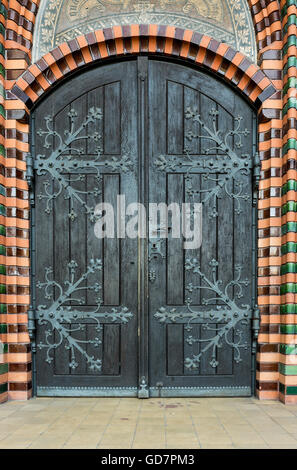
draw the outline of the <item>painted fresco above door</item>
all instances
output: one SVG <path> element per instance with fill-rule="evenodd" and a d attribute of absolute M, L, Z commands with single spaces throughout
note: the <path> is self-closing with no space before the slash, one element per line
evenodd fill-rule
<path fill-rule="evenodd" d="M 256 63 L 256 45 L 254 29 L 248 5 L 247 0 L 43 0 L 41 4 L 37 17 L 35 32 L 33 52 L 33 61 L 37 60 L 56 46 L 77 36 L 99 29 L 105 28 L 120 24 L 160 24 L 177 26 L 187 29 L 191 29 L 210 36 L 222 42 L 227 43 L 247 56 Z"/>

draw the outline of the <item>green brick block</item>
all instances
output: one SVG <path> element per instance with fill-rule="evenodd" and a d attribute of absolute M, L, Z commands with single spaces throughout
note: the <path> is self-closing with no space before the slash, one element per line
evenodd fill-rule
<path fill-rule="evenodd" d="M 281 253 L 283 254 L 292 253 L 296 253 L 297 251 L 297 243 L 293 242 L 287 242 L 286 244 L 282 245 L 281 249 Z"/>
<path fill-rule="evenodd" d="M 5 78 L 5 69 L 3 65 L 1 63 L 0 66 L 0 75 L 4 76 L 2 77 Z"/>
<path fill-rule="evenodd" d="M 297 293 L 297 284 L 295 283 L 285 283 L 287 284 L 282 284 L 280 289 L 280 293 L 282 294 L 291 293 Z"/>
<path fill-rule="evenodd" d="M 289 201 L 283 205 L 282 208 L 282 215 L 284 215 L 289 212 L 296 212 L 297 206 L 297 205 L 295 201 Z"/>
<path fill-rule="evenodd" d="M 0 384 L 0 394 L 3 393 L 7 392 L 8 391 L 8 387 L 7 383 L 2 383 L 4 384 Z"/>
<path fill-rule="evenodd" d="M 294 190 L 292 191 L 297 191 L 297 181 L 295 180 L 289 180 L 283 185 L 282 190 L 282 195 L 286 194 L 289 191 Z"/>
<path fill-rule="evenodd" d="M 281 325 L 280 330 L 282 334 L 296 334 L 297 332 L 297 325 L 293 324 L 292 325 L 288 324 L 284 325 Z"/>
<path fill-rule="evenodd" d="M 297 355 L 297 345 L 291 344 L 280 344 L 280 353 L 286 355 Z"/>
<path fill-rule="evenodd" d="M 297 365 L 294 365 L 280 364 L 279 369 L 280 373 L 284 375 L 297 375 Z"/>
<path fill-rule="evenodd" d="M 5 148 L 1 143 L 0 145 L 0 155 L 4 156 L 5 158 Z"/>
<path fill-rule="evenodd" d="M 280 313 L 283 314 L 296 314 L 297 312 L 297 304 L 288 304 L 284 305 L 281 305 L 280 308 Z"/>
<path fill-rule="evenodd" d="M 0 25 L 0 35 L 5 36 L 5 27 L 1 22 Z"/>
<path fill-rule="evenodd" d="M 5 89 L 1 82 L 0 83 L 0 96 L 3 98 L 5 98 Z"/>
<path fill-rule="evenodd" d="M 4 16 L 5 20 L 7 17 L 7 10 L 1 1 L 0 6 L 0 14 Z"/>
<path fill-rule="evenodd" d="M 287 222 L 286 224 L 282 225 L 282 235 L 283 235 L 290 232 L 297 232 L 297 223 L 295 222 Z"/>
<path fill-rule="evenodd" d="M 296 46 L 297 44 L 297 37 L 293 34 L 288 37 L 287 41 L 284 45 L 282 51 L 284 57 L 287 53 L 290 46 Z M 287 86 L 287 83 L 284 87 L 283 92 L 284 90 L 284 94 L 287 93 L 288 88 L 290 88 L 295 85 L 291 85 Z M 295 77 L 290 77 L 290 78 L 288 81 L 292 78 L 294 78 Z"/>
<path fill-rule="evenodd" d="M 291 55 L 288 59 L 288 60 L 283 69 L 283 75 L 286 75 L 287 72 L 290 67 L 296 67 L 297 62 L 297 58 L 292 56 L 291 58 Z"/>
<path fill-rule="evenodd" d="M 282 151 L 282 155 L 285 156 L 289 150 L 297 150 L 297 139 L 291 138 L 289 139 L 288 139 L 287 143 L 283 146 Z"/>
<path fill-rule="evenodd" d="M 4 284 L 0 284 L 0 294 L 5 294 L 6 292 L 6 285 Z"/>
<path fill-rule="evenodd" d="M 8 364 L 0 364 L 0 375 L 5 374 L 8 372 Z"/>
<path fill-rule="evenodd" d="M 5 304 L 0 304 L 0 313 L 3 314 L 7 314 L 7 305 Z"/>
<path fill-rule="evenodd" d="M 0 104 L 0 116 L 1 114 L 4 119 L 6 117 L 5 110 L 2 104 Z"/>
<path fill-rule="evenodd" d="M 295 14 L 292 14 L 288 16 L 287 21 L 283 28 L 283 34 L 285 35 L 287 32 L 289 26 L 292 25 L 297 25 L 297 18 Z"/>
<path fill-rule="evenodd" d="M 281 266 L 281 270 L 280 271 L 282 275 L 284 274 L 293 273 L 297 273 L 297 263 L 286 263 Z"/>
<path fill-rule="evenodd" d="M 287 0 L 285 4 L 281 10 L 281 17 L 282 19 L 286 16 L 287 12 L 287 10 L 290 6 L 295 5 L 296 7 L 296 4 L 297 0 Z"/>
<path fill-rule="evenodd" d="M 293 108 L 297 109 L 297 99 L 292 97 L 288 99 L 284 107 L 283 108 L 282 112 L 283 118 L 286 115 L 289 109 Z"/>

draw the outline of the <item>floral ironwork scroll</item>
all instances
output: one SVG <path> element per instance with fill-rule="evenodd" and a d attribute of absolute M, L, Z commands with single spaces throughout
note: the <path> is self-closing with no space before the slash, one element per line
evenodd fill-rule
<path fill-rule="evenodd" d="M 75 355 L 79 353 L 84 357 L 88 366 L 92 370 L 101 370 L 102 362 L 100 358 L 92 356 L 87 352 L 87 346 L 91 345 L 98 348 L 102 342 L 102 323 L 104 319 L 112 322 L 125 324 L 134 316 L 126 306 L 113 307 L 108 311 L 104 310 L 102 299 L 99 294 L 102 287 L 100 283 L 95 283 L 89 286 L 82 285 L 90 274 L 102 271 L 102 263 L 100 259 L 95 260 L 91 260 L 87 268 L 86 272 L 76 279 L 76 271 L 78 267 L 77 263 L 73 260 L 68 264 L 69 274 L 69 280 L 64 281 L 65 287 L 61 286 L 58 282 L 52 279 L 53 269 L 50 267 L 45 268 L 45 282 L 37 282 L 37 288 L 43 289 L 45 299 L 54 299 L 54 289 L 57 293 L 56 298 L 50 306 L 44 305 L 38 305 L 36 312 L 36 319 L 40 325 L 48 325 L 50 328 L 45 330 L 45 342 L 40 341 L 37 345 L 39 349 L 46 349 L 46 362 L 51 364 L 53 360 L 53 351 L 62 346 L 63 342 L 66 349 L 70 350 L 70 356 L 69 367 L 74 370 L 79 366 Z M 84 301 L 79 296 L 82 290 L 88 290 L 98 294 L 97 305 L 93 311 L 84 312 L 68 304 L 74 302 L 79 305 L 83 305 Z M 83 340 L 75 337 L 75 333 L 79 331 L 83 331 L 87 324 L 81 323 L 86 320 L 92 320 L 96 323 L 93 326 L 98 334 L 94 339 L 88 340 Z"/>
<path fill-rule="evenodd" d="M 244 188 L 242 182 L 238 181 L 237 175 L 248 175 L 252 166 L 252 160 L 250 155 L 246 154 L 239 154 L 238 152 L 243 146 L 243 138 L 249 135 L 250 131 L 247 129 L 241 129 L 242 117 L 238 116 L 233 119 L 235 123 L 234 128 L 228 131 L 223 136 L 220 129 L 218 128 L 217 117 L 219 113 L 216 109 L 211 109 L 209 113 L 211 118 L 211 126 L 207 126 L 203 121 L 197 109 L 188 107 L 185 112 L 185 119 L 192 122 L 194 126 L 197 122 L 200 126 L 201 132 L 197 134 L 191 130 L 185 133 L 185 138 L 188 143 L 198 139 L 209 142 L 210 146 L 205 151 L 205 155 L 211 155 L 207 159 L 202 156 L 192 155 L 189 150 L 189 146 L 185 145 L 183 158 L 175 156 L 165 155 L 160 155 L 154 162 L 157 169 L 161 171 L 174 172 L 180 171 L 185 173 L 186 192 L 190 198 L 196 195 L 200 195 L 201 202 L 205 203 L 209 201 L 213 202 L 212 218 L 217 216 L 216 205 L 216 200 L 221 197 L 223 190 L 231 198 L 235 201 L 235 213 L 242 213 L 241 202 L 249 200 L 249 195 L 244 192 Z M 192 173 L 201 173 L 203 179 L 215 183 L 208 189 L 195 188 L 192 181 Z"/>
<path fill-rule="evenodd" d="M 247 349 L 248 345 L 243 338 L 243 333 L 241 328 L 236 329 L 239 325 L 248 324 L 252 311 L 250 305 L 238 304 L 238 300 L 243 297 L 243 291 L 251 282 L 247 279 L 241 279 L 242 266 L 238 265 L 235 266 L 236 275 L 234 280 L 230 281 L 226 286 L 222 286 L 222 281 L 217 279 L 217 270 L 218 262 L 214 259 L 210 261 L 209 265 L 211 266 L 212 278 L 210 279 L 202 272 L 196 258 L 187 258 L 185 266 L 186 271 L 190 272 L 196 276 L 200 282 L 195 285 L 191 282 L 186 285 L 186 290 L 189 295 L 187 299 L 184 307 L 176 308 L 161 307 L 154 315 L 157 320 L 162 323 L 173 323 L 181 321 L 186 323 L 185 329 L 188 333 L 186 340 L 187 344 L 191 346 L 195 343 L 200 343 L 200 352 L 196 355 L 185 358 L 185 366 L 190 369 L 197 369 L 202 357 L 207 351 L 211 350 L 211 356 L 210 365 L 215 368 L 220 363 L 217 359 L 217 348 L 221 348 L 224 343 L 234 349 L 234 361 L 237 363 L 241 362 L 241 349 Z M 208 306 L 216 301 L 216 305 L 212 305 L 211 310 L 200 309 L 192 305 L 192 301 L 191 294 L 196 291 L 207 291 L 214 295 L 202 301 L 203 305 Z M 202 322 L 202 329 L 213 332 L 213 336 L 207 339 L 195 338 L 190 333 L 192 329 L 191 323 Z M 220 327 L 215 325 L 220 323 Z"/>
<path fill-rule="evenodd" d="M 234 201 L 234 212 L 239 214 L 243 211 L 242 202 L 250 200 L 250 195 L 245 193 L 243 179 L 238 176 L 247 176 L 251 173 L 253 162 L 251 156 L 242 152 L 244 145 L 244 140 L 250 133 L 249 129 L 242 128 L 243 117 L 238 116 L 233 118 L 234 126 L 224 133 L 219 129 L 218 122 L 219 113 L 215 108 L 209 111 L 210 118 L 206 125 L 196 107 L 187 107 L 184 116 L 186 121 L 192 124 L 190 129 L 185 132 L 185 146 L 183 155 L 161 155 L 153 162 L 158 171 L 171 172 L 178 172 L 184 174 L 185 186 L 185 192 L 190 201 L 197 198 L 200 202 L 209 206 L 208 213 L 210 217 L 216 218 L 218 214 L 217 199 L 226 196 Z M 242 361 L 242 350 L 249 348 L 244 336 L 244 325 L 248 325 L 253 312 L 250 305 L 240 304 L 239 299 L 243 297 L 244 289 L 248 287 L 250 283 L 249 279 L 241 279 L 243 267 L 238 264 L 234 266 L 234 278 L 224 286 L 217 276 L 218 262 L 213 258 L 209 263 L 211 270 L 210 278 L 203 271 L 196 258 L 187 258 L 185 265 L 185 270 L 197 279 L 197 283 L 190 282 L 184 287 L 187 294 L 184 306 L 178 307 L 161 306 L 154 315 L 157 320 L 162 323 L 185 323 L 186 344 L 190 346 L 199 345 L 199 353 L 186 356 L 184 362 L 186 368 L 194 370 L 198 368 L 202 358 L 206 355 L 211 357 L 209 364 L 215 369 L 219 364 L 217 350 L 224 345 L 232 348 L 234 352 L 234 360 L 237 364 Z M 204 150 L 199 154 L 193 154 L 189 149 L 191 141 L 199 141 L 204 143 Z M 202 300 L 202 306 L 194 305 L 194 292 L 208 292 L 208 297 Z M 212 183 L 201 187 L 195 187 L 193 174 L 200 174 L 201 178 Z M 193 324 L 200 324 L 202 329 L 208 332 L 207 336 L 193 333 Z"/>
<path fill-rule="evenodd" d="M 53 128 L 53 118 L 50 116 L 45 116 L 46 130 L 38 130 L 37 134 L 41 137 L 44 137 L 44 143 L 43 147 L 48 150 L 55 146 L 49 155 L 37 155 L 34 162 L 34 167 L 36 174 L 42 176 L 48 174 L 52 180 L 56 183 L 57 189 L 52 188 L 49 180 L 44 182 L 44 192 L 37 195 L 37 198 L 46 200 L 46 207 L 45 212 L 49 214 L 52 210 L 53 200 L 63 193 L 65 199 L 70 199 L 70 208 L 69 217 L 73 222 L 77 217 L 74 207 L 75 201 L 82 206 L 92 222 L 97 219 L 94 211 L 94 207 L 88 205 L 86 196 L 90 194 L 99 196 L 101 192 L 99 187 L 93 188 L 91 192 L 80 190 L 72 186 L 72 183 L 84 180 L 87 172 L 93 172 L 97 180 L 99 186 L 101 179 L 101 172 L 104 168 L 112 172 L 120 171 L 126 173 L 132 169 L 132 163 L 128 155 L 124 153 L 120 158 L 116 157 L 112 157 L 107 159 L 102 159 L 102 146 L 101 148 L 102 134 L 95 130 L 91 135 L 87 133 L 88 125 L 92 123 L 97 124 L 102 120 L 102 112 L 100 108 L 91 107 L 88 112 L 86 117 L 76 129 L 75 125 L 77 118 L 77 112 L 72 108 L 67 114 L 70 121 L 70 130 L 65 130 L 63 136 Z M 82 158 L 83 150 L 78 144 L 84 141 L 93 142 L 96 147 L 96 155 L 89 158 Z"/>

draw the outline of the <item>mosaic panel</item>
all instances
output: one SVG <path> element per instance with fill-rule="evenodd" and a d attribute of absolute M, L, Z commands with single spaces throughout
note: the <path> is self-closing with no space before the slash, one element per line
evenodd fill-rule
<path fill-rule="evenodd" d="M 172 25 L 186 29 L 191 29 L 215 38 L 221 42 L 225 42 L 249 57 L 252 61 L 256 62 L 256 44 L 253 26 L 248 4 L 245 0 L 49 0 L 42 2 L 37 18 L 34 41 L 33 54 L 33 62 L 56 46 L 75 37 L 95 30 L 122 24 L 157 24 Z"/>

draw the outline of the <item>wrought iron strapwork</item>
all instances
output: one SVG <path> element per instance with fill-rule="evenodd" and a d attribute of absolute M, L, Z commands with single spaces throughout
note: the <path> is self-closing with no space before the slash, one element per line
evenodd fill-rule
<path fill-rule="evenodd" d="M 76 271 L 78 267 L 77 263 L 73 260 L 68 264 L 69 274 L 69 280 L 64 281 L 65 287 L 61 286 L 58 282 L 52 279 L 53 269 L 50 267 L 45 268 L 45 282 L 38 282 L 37 287 L 43 290 L 44 298 L 48 300 L 54 298 L 54 291 L 58 292 L 56 299 L 52 302 L 50 306 L 44 305 L 38 305 L 36 312 L 36 319 L 40 325 L 47 325 L 50 327 L 45 332 L 45 342 L 38 342 L 38 349 L 46 349 L 46 361 L 50 364 L 53 360 L 53 356 L 52 352 L 63 345 L 67 349 L 71 352 L 70 356 L 69 367 L 75 369 L 79 366 L 76 357 L 76 352 L 80 353 L 85 359 L 90 369 L 100 371 L 102 363 L 101 358 L 92 356 L 87 351 L 87 346 L 91 345 L 97 349 L 102 342 L 102 321 L 107 320 L 110 322 L 126 324 L 133 316 L 126 306 L 117 307 L 113 307 L 108 310 L 103 306 L 102 300 L 99 294 L 102 288 L 101 283 L 95 283 L 89 286 L 83 285 L 88 277 L 91 273 L 100 272 L 102 269 L 102 263 L 100 259 L 95 260 L 91 260 L 87 268 L 86 272 L 76 279 Z M 85 312 L 68 304 L 72 302 L 79 305 L 83 305 L 84 301 L 79 297 L 79 293 L 87 290 L 92 291 L 98 294 L 97 305 L 94 310 Z M 94 339 L 85 341 L 76 337 L 75 332 L 82 331 L 86 326 L 85 320 L 92 320 L 96 323 L 93 326 L 98 334 Z M 70 326 L 75 323 L 75 328 Z"/>
<path fill-rule="evenodd" d="M 197 109 L 188 107 L 185 113 L 185 119 L 195 124 L 199 123 L 202 132 L 198 134 L 190 130 L 185 135 L 187 141 L 191 142 L 195 140 L 205 141 L 210 143 L 209 147 L 205 149 L 206 159 L 201 155 L 197 156 L 190 153 L 188 145 L 185 145 L 183 158 L 175 156 L 165 155 L 160 155 L 154 162 L 155 166 L 161 171 L 172 172 L 180 171 L 185 173 L 186 188 L 186 194 L 190 197 L 200 194 L 201 202 L 205 203 L 209 201 L 213 201 L 213 208 L 212 217 L 217 217 L 216 204 L 216 199 L 221 197 L 222 191 L 235 201 L 236 205 L 235 210 L 238 214 L 242 212 L 241 201 L 246 201 L 250 199 L 249 195 L 245 193 L 243 183 L 238 180 L 238 174 L 248 175 L 252 167 L 252 160 L 250 155 L 246 154 L 239 154 L 239 150 L 243 147 L 243 138 L 249 135 L 250 131 L 247 129 L 241 129 L 242 117 L 238 116 L 234 118 L 235 124 L 234 128 L 230 130 L 223 136 L 218 127 L 217 118 L 219 112 L 215 109 L 210 109 L 210 114 L 212 126 L 207 126 L 203 121 Z M 193 183 L 191 173 L 201 173 L 204 180 L 212 181 L 214 183 L 211 188 L 205 189 L 196 188 Z"/>
<path fill-rule="evenodd" d="M 192 329 L 192 323 L 199 322 L 203 324 L 202 329 L 213 332 L 213 336 L 207 339 L 194 338 L 190 333 L 186 338 L 186 342 L 190 345 L 197 343 L 201 343 L 201 348 L 199 354 L 185 358 L 185 366 L 190 369 L 197 368 L 203 355 L 209 350 L 213 351 L 210 363 L 211 367 L 217 367 L 219 363 L 216 357 L 216 350 L 222 346 L 223 342 L 234 349 L 234 359 L 237 363 L 241 361 L 241 348 L 247 349 L 247 343 L 242 337 L 242 329 L 236 329 L 236 325 L 247 323 L 251 316 L 251 309 L 250 305 L 239 305 L 235 302 L 243 296 L 243 289 L 251 283 L 248 279 L 241 279 L 242 266 L 238 265 L 234 267 L 237 274 L 236 278 L 223 287 L 221 281 L 217 279 L 217 272 L 218 262 L 214 259 L 209 263 L 212 271 L 212 278 L 210 279 L 202 272 L 196 258 L 187 258 L 185 266 L 186 271 L 191 272 L 196 275 L 200 282 L 196 285 L 191 282 L 186 285 L 186 290 L 188 294 L 185 307 L 170 308 L 162 306 L 154 315 L 159 322 L 166 323 L 174 323 L 182 320 L 186 325 L 185 329 L 189 334 Z M 211 309 L 202 309 L 192 306 L 192 302 L 191 294 L 196 291 L 207 291 L 212 293 L 213 297 L 204 299 L 202 303 L 206 306 L 211 306 Z M 237 293 L 232 297 L 233 291 Z M 210 305 L 219 302 L 221 304 Z M 215 326 L 216 323 L 221 326 Z"/>
<path fill-rule="evenodd" d="M 38 154 L 34 161 L 34 168 L 37 175 L 44 175 L 48 174 L 55 186 L 48 180 L 44 182 L 44 191 L 36 196 L 46 201 L 46 213 L 51 213 L 53 200 L 63 193 L 65 199 L 70 199 L 70 209 L 69 216 L 72 221 L 78 218 L 74 208 L 75 201 L 84 208 L 91 221 L 95 221 L 97 217 L 94 212 L 95 208 L 87 203 L 87 196 L 91 194 L 97 196 L 101 194 L 99 187 L 101 180 L 101 171 L 104 169 L 108 171 L 115 172 L 119 171 L 124 172 L 132 171 L 133 167 L 129 156 L 126 152 L 119 158 L 114 156 L 107 159 L 102 158 L 102 135 L 98 131 L 88 134 L 88 125 L 92 123 L 96 125 L 102 120 L 103 116 L 100 108 L 91 107 L 88 112 L 86 117 L 76 128 L 77 113 L 73 108 L 67 114 L 70 120 L 70 129 L 64 131 L 64 136 L 54 130 L 52 116 L 45 116 L 46 130 L 38 130 L 37 134 L 41 137 L 45 137 L 43 146 L 46 150 L 51 149 L 50 153 L 45 155 Z M 85 180 L 86 173 L 92 173 L 96 176 L 98 187 L 92 189 L 92 191 L 86 191 L 80 190 L 74 187 L 73 183 Z M 84 154 L 83 150 L 80 146 L 83 141 L 88 142 L 93 142 L 96 147 L 96 155 L 82 158 Z"/>
<path fill-rule="evenodd" d="M 180 307 L 173 307 L 161 306 L 154 315 L 157 320 L 162 323 L 184 323 L 187 334 L 185 341 L 190 346 L 199 343 L 199 353 L 185 358 L 185 367 L 189 369 L 197 369 L 202 358 L 207 352 L 211 351 L 210 365 L 215 368 L 219 365 L 217 350 L 224 345 L 232 348 L 234 352 L 234 361 L 238 363 L 242 361 L 242 350 L 247 349 L 248 345 L 243 333 L 242 325 L 247 325 L 251 319 L 253 311 L 250 305 L 240 304 L 238 300 L 244 296 L 244 291 L 250 284 L 250 279 L 240 279 L 244 267 L 238 263 L 234 267 L 234 278 L 224 285 L 218 277 L 218 262 L 214 258 L 208 262 L 212 273 L 211 278 L 205 275 L 196 258 L 189 257 L 184 265 L 185 271 L 197 277 L 197 284 L 190 282 L 184 287 L 187 294 L 185 305 Z M 253 167 L 253 160 L 251 155 L 239 152 L 244 146 L 243 139 L 250 134 L 249 130 L 241 128 L 243 118 L 239 116 L 234 118 L 235 125 L 223 135 L 218 126 L 218 112 L 215 108 L 210 110 L 211 125 L 205 125 L 197 109 L 188 107 L 185 112 L 185 119 L 192 123 L 193 127 L 199 125 L 200 133 L 189 130 L 185 135 L 188 142 L 198 139 L 205 142 L 209 142 L 209 147 L 205 148 L 203 155 L 194 155 L 190 153 L 189 146 L 185 146 L 183 157 L 165 155 L 161 155 L 153 162 L 159 171 L 184 173 L 185 182 L 185 192 L 190 200 L 197 198 L 203 205 L 212 203 L 210 212 L 211 217 L 217 217 L 217 199 L 221 198 L 223 194 L 234 200 L 234 211 L 239 215 L 242 211 L 242 202 L 250 200 L 250 196 L 244 192 L 244 185 L 238 175 L 249 175 Z M 193 182 L 192 174 L 201 174 L 203 179 L 213 182 L 207 189 L 196 188 Z M 194 306 L 193 294 L 198 291 L 210 293 L 214 295 L 202 301 L 203 306 Z M 193 324 L 201 324 L 202 329 L 209 332 L 208 339 L 199 338 L 192 334 Z M 160 245 L 161 239 L 155 241 L 155 248 L 161 255 Z M 259 169 L 257 160 L 257 167 L 254 171 L 257 182 Z M 257 319 L 254 314 L 255 329 L 257 331 Z"/>

